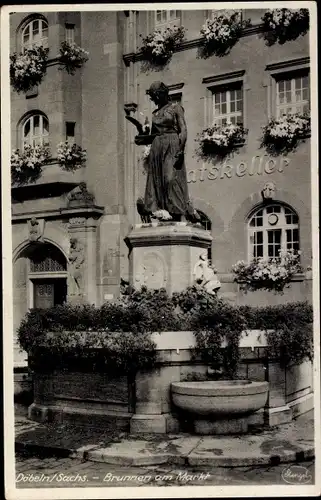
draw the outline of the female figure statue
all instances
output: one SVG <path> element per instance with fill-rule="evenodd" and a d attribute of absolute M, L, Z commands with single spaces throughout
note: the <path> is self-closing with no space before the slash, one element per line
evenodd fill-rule
<path fill-rule="evenodd" d="M 171 220 L 179 221 L 183 215 L 188 215 L 192 209 L 188 197 L 187 177 L 184 157 L 187 133 L 183 107 L 177 103 L 171 103 L 167 86 L 161 82 L 155 82 L 150 87 L 148 91 L 151 100 L 158 106 L 153 112 L 151 134 L 140 135 L 143 129 L 138 121 L 127 115 L 127 119 L 135 124 L 139 134 L 135 140 L 136 144 L 151 144 L 148 165 L 147 179 L 144 203 L 146 212 L 161 220 Z"/>

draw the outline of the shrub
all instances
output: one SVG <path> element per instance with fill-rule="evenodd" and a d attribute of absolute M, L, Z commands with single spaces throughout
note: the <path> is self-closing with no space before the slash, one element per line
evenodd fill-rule
<path fill-rule="evenodd" d="M 45 310 L 31 310 L 23 320 L 18 331 L 18 340 L 22 349 L 32 354 L 33 363 L 48 369 L 55 365 L 86 370 L 99 369 L 111 372 L 144 369 L 154 365 L 156 358 L 155 346 L 151 339 L 150 332 L 193 330 L 196 338 L 196 348 L 193 356 L 200 356 L 203 362 L 227 378 L 235 378 L 239 359 L 239 342 L 242 331 L 249 329 L 266 330 L 268 355 L 279 358 L 282 365 L 301 362 L 305 359 L 313 359 L 313 312 L 311 304 L 299 302 L 269 307 L 236 306 L 208 293 L 199 286 L 193 286 L 169 298 L 165 290 L 148 290 L 145 286 L 140 290 L 125 290 L 122 298 L 115 302 L 109 302 L 99 307 L 91 305 L 61 305 Z"/>

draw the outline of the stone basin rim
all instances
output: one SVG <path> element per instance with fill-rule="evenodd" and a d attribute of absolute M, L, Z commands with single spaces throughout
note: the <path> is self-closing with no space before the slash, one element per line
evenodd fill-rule
<path fill-rule="evenodd" d="M 267 392 L 269 388 L 269 383 L 264 381 L 234 380 L 235 381 L 215 381 L 175 382 L 171 383 L 171 391 L 176 394 L 189 395 L 196 397 L 201 396 L 211 396 L 215 397 L 226 396 L 242 396 Z"/>

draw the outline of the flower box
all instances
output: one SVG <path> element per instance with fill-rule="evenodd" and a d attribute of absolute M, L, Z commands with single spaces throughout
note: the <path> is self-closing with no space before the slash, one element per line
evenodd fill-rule
<path fill-rule="evenodd" d="M 243 145 L 248 131 L 241 125 L 229 123 L 222 126 L 217 125 L 204 129 L 198 136 L 196 140 L 199 144 L 198 152 L 201 157 L 205 159 L 212 156 L 220 158 L 224 158 L 237 148 Z"/>
<path fill-rule="evenodd" d="M 33 147 L 27 144 L 23 150 L 16 149 L 11 156 L 11 174 L 12 184 L 22 185 L 34 182 L 41 176 L 43 166 L 49 163 L 51 156 L 48 145 L 38 146 Z"/>
<path fill-rule="evenodd" d="M 299 10 L 282 8 L 283 9 L 276 9 L 268 10 L 262 17 L 264 35 L 263 36 L 268 46 L 270 46 L 276 43 L 283 44 L 288 41 L 294 40 L 303 35 L 306 34 L 309 29 L 309 13 L 308 9 L 297 9 Z"/>
<path fill-rule="evenodd" d="M 200 57 L 207 58 L 213 55 L 221 57 L 228 54 L 239 39 L 243 29 L 251 24 L 250 20 L 243 21 L 242 18 L 241 13 L 237 11 L 232 14 L 216 14 L 213 19 L 207 19 L 200 32 L 202 40 L 202 45 L 199 54 Z"/>
<path fill-rule="evenodd" d="M 300 114 L 298 113 L 293 115 L 285 115 L 277 119 L 273 118 L 269 122 L 263 129 L 263 136 L 261 142 L 261 146 L 265 147 L 268 153 L 274 156 L 281 154 L 286 154 L 291 151 L 295 150 L 299 143 L 308 137 L 311 133 L 310 124 L 310 117 L 306 114 Z"/>
<path fill-rule="evenodd" d="M 288 287 L 294 276 L 303 271 L 299 261 L 300 257 L 300 251 L 296 254 L 291 250 L 284 252 L 280 252 L 280 260 L 275 259 L 267 260 L 259 258 L 248 263 L 240 261 L 235 264 L 232 269 L 235 276 L 235 280 L 245 292 L 248 291 L 264 290 L 273 291 L 276 293 L 283 293 L 284 288 Z"/>
<path fill-rule="evenodd" d="M 80 47 L 76 43 L 67 42 L 65 41 L 61 43 L 60 54 L 60 62 L 65 70 L 70 74 L 74 74 L 76 70 L 81 68 L 84 63 L 88 61 L 89 52 Z"/>
<path fill-rule="evenodd" d="M 84 150 L 79 146 L 75 144 L 70 144 L 67 140 L 66 142 L 62 142 L 58 144 L 57 149 L 57 158 L 60 165 L 63 170 L 70 171 L 74 171 L 82 167 L 86 163 L 87 155 L 86 150 Z"/>
<path fill-rule="evenodd" d="M 19 54 L 15 53 L 10 56 L 10 82 L 15 91 L 19 93 L 24 92 L 25 93 L 41 83 L 46 72 L 48 53 L 49 49 L 46 49 L 41 46 L 34 46 L 33 48 L 24 50 L 25 51 Z"/>
<path fill-rule="evenodd" d="M 168 27 L 164 30 L 157 30 L 143 38 L 142 42 L 141 51 L 143 60 L 153 66 L 163 66 L 167 64 L 171 58 L 174 51 L 180 43 L 181 44 L 185 37 L 185 28 L 181 26 L 179 27 L 174 25 L 173 27 Z"/>

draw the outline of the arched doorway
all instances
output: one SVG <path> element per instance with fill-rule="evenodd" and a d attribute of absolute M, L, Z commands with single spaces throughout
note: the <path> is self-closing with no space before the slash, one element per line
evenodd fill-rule
<path fill-rule="evenodd" d="M 29 308 L 49 308 L 66 302 L 67 294 L 67 263 L 65 257 L 58 248 L 50 244 L 45 243 L 29 249 L 29 256 L 28 254 L 29 266 L 28 275 L 30 286 Z"/>
<path fill-rule="evenodd" d="M 16 334 L 21 322 L 28 310 L 35 308 L 49 308 L 55 305 L 64 303 L 67 298 L 67 260 L 63 253 L 55 246 L 49 243 L 41 243 L 33 244 L 31 243 L 19 253 L 13 264 L 13 316 L 14 338 L 14 363 L 16 367 L 25 366 L 26 362 L 26 355 L 21 353 L 17 345 Z"/>
<path fill-rule="evenodd" d="M 33 244 L 31 243 L 19 253 L 13 265 L 14 311 L 14 322 L 15 330 L 19 325 L 21 320 L 29 309 L 34 308 L 48 308 L 65 302 L 67 298 L 67 261 L 65 256 L 57 247 L 49 243 L 41 243 Z"/>

